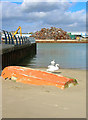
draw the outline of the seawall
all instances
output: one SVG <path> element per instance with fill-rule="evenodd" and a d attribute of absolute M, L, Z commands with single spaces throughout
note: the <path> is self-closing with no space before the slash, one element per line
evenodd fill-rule
<path fill-rule="evenodd" d="M 35 53 L 36 55 L 36 43 L 31 43 L 33 44 L 20 45 L 14 46 L 16 45 L 4 45 L 6 44 L 2 45 L 2 53 L 1 51 L 2 57 L 2 69 L 7 66 L 14 65 L 15 65 L 21 60 L 25 58 L 26 56 L 30 56 L 30 57 L 34 55 Z"/>

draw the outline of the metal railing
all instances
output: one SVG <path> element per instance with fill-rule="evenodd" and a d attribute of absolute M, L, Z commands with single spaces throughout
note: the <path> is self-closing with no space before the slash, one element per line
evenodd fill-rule
<path fill-rule="evenodd" d="M 2 31 L 4 37 L 2 37 L 1 33 L 0 36 L 0 45 L 2 43 L 7 44 L 18 45 L 31 44 L 30 39 L 26 37 L 21 37 L 23 36 L 19 37 L 21 36 L 16 37 L 14 34 L 14 38 L 10 32 L 3 30 Z"/>

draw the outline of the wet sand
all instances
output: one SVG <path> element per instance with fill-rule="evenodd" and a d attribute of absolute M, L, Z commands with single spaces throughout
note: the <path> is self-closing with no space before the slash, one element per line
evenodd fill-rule
<path fill-rule="evenodd" d="M 71 77 L 76 78 L 79 84 L 70 88 L 67 88 L 63 90 L 54 86 L 43 86 L 31 85 L 13 82 L 14 81 L 6 80 L 6 81 L 2 79 L 2 117 L 5 118 L 86 118 L 86 72 L 85 70 L 71 69 L 60 69 L 57 74 L 59 74 L 58 73 L 62 75 Z M 41 70 L 46 70 L 45 68 L 41 68 Z M 59 73 L 60 72 L 62 73 Z"/>

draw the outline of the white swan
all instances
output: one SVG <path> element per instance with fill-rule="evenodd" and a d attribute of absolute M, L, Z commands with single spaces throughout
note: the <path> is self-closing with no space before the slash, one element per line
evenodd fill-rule
<path fill-rule="evenodd" d="M 50 65 L 49 64 L 47 71 L 52 72 L 59 70 L 59 64 L 54 65 L 56 66 Z"/>

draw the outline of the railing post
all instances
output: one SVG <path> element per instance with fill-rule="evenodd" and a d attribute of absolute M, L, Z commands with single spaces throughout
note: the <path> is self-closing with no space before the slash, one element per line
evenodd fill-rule
<path fill-rule="evenodd" d="M 7 33 L 9 40 L 9 45 L 10 43 L 10 37 L 8 31 Z"/>
<path fill-rule="evenodd" d="M 18 45 L 17 37 L 14 35 L 16 41 L 16 45 Z"/>
<path fill-rule="evenodd" d="M 22 43 L 23 46 L 23 39 L 21 35 Z"/>
<path fill-rule="evenodd" d="M 10 34 L 12 42 L 13 45 L 14 43 L 14 42 L 11 32 Z"/>
<path fill-rule="evenodd" d="M 24 36 L 22 37 L 23 39 L 23 45 L 24 43 Z"/>
<path fill-rule="evenodd" d="M 5 44 L 7 44 L 7 38 L 6 33 L 3 29 L 3 32 L 5 36 Z"/>
<path fill-rule="evenodd" d="M 24 44 L 26 44 L 25 37 L 23 37 L 24 41 Z"/>
<path fill-rule="evenodd" d="M 19 43 L 21 46 L 21 41 L 19 36 L 18 35 Z"/>

